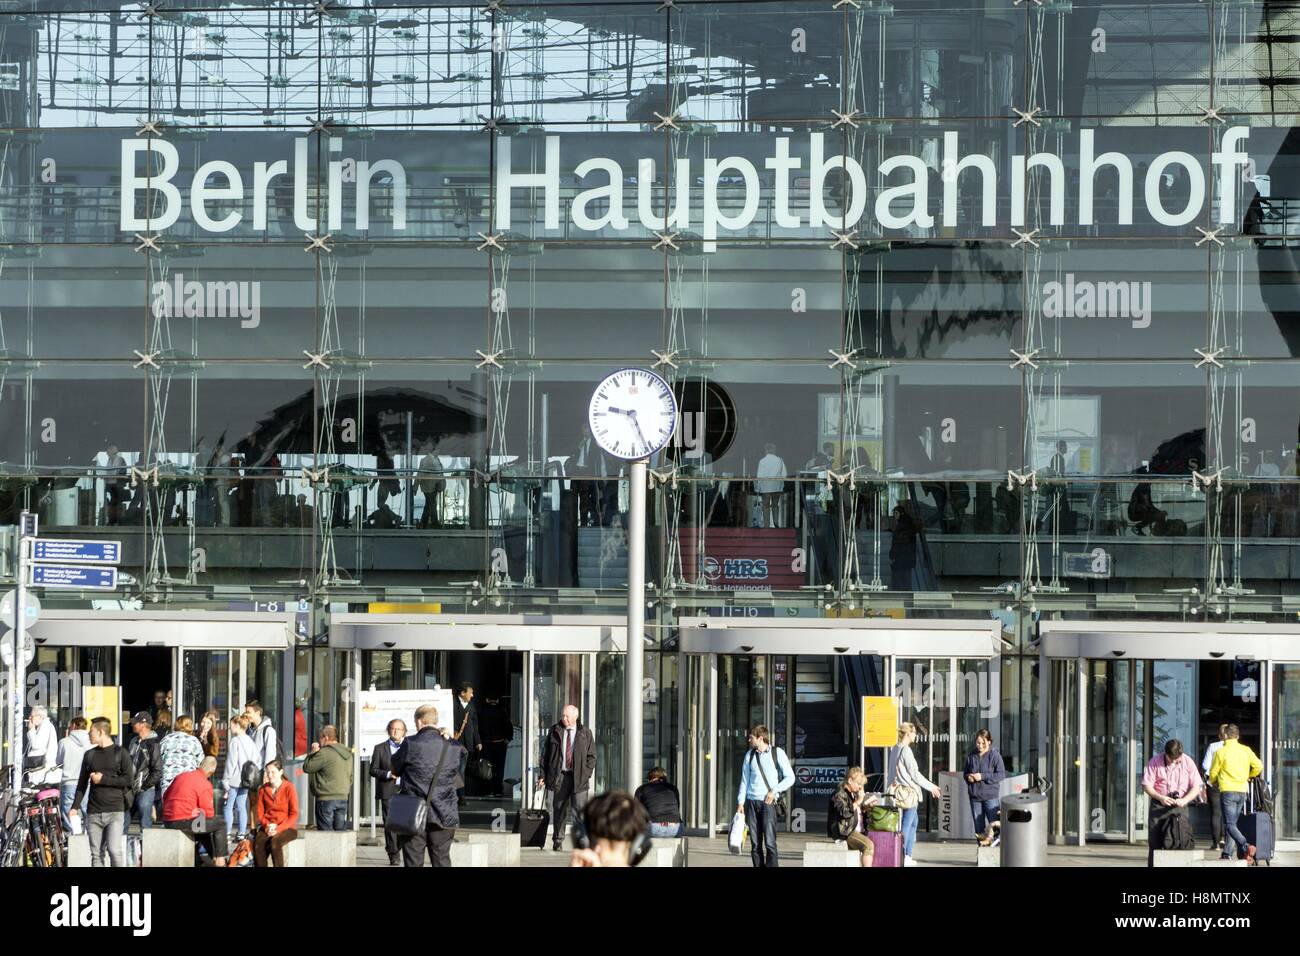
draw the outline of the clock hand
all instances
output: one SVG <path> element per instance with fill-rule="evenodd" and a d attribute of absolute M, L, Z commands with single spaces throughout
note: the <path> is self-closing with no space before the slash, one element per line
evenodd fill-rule
<path fill-rule="evenodd" d="M 608 405 L 606 410 L 612 413 L 628 416 L 635 417 L 635 412 L 630 410 L 612 407 Z"/>

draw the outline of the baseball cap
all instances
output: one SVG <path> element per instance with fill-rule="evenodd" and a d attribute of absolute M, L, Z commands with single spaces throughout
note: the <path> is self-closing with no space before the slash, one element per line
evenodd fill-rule
<path fill-rule="evenodd" d="M 152 719 L 150 715 L 147 711 L 141 711 L 133 715 L 130 722 L 133 725 L 139 723 L 145 723 L 152 726 Z"/>

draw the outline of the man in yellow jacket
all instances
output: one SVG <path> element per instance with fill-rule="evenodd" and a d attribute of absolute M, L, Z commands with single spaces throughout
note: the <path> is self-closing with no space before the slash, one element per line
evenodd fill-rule
<path fill-rule="evenodd" d="M 1220 791 L 1225 843 L 1221 859 L 1231 859 L 1238 845 L 1248 861 L 1253 864 L 1256 848 L 1248 842 L 1237 826 L 1238 820 L 1244 810 L 1250 779 L 1261 774 L 1263 767 L 1259 758 L 1250 747 L 1239 742 L 1240 732 L 1238 725 L 1231 724 L 1227 726 L 1224 744 L 1214 755 L 1209 774 L 1209 783 Z"/>

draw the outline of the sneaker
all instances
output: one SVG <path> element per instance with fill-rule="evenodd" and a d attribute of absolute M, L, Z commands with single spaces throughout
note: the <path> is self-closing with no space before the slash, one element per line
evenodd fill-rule
<path fill-rule="evenodd" d="M 909 856 L 904 858 L 904 867 L 910 867 L 918 865 L 915 860 Z"/>

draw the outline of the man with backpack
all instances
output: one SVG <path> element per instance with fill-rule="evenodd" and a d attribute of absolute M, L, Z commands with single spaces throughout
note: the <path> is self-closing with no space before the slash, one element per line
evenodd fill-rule
<path fill-rule="evenodd" d="M 1191 849 L 1195 846 L 1193 833 L 1187 807 L 1198 798 L 1201 788 L 1200 775 L 1192 758 L 1184 753 L 1181 742 L 1171 738 L 1165 745 L 1163 753 L 1156 756 L 1147 764 L 1142 777 L 1142 788 L 1149 798 L 1148 852 L 1148 866 L 1154 865 L 1154 850 L 1159 849 Z"/>
<path fill-rule="evenodd" d="M 270 719 L 259 701 L 253 700 L 246 704 L 243 714 L 249 721 L 250 726 L 248 732 L 254 743 L 257 755 L 257 773 L 254 780 L 250 781 L 250 794 L 256 794 L 261 786 L 266 766 L 274 760 L 284 760 L 283 747 Z M 250 830 L 256 828 L 257 820 L 257 800 L 250 796 L 249 803 L 249 814 Z"/>
<path fill-rule="evenodd" d="M 69 817 L 79 816 L 82 798 L 87 797 L 86 827 L 92 867 L 103 866 L 103 856 L 106 851 L 112 868 L 126 866 L 124 822 L 131 801 L 135 771 L 126 749 L 115 744 L 111 732 L 111 723 L 107 717 L 95 717 L 89 729 L 90 748 L 83 757 L 81 770 Z"/>
<path fill-rule="evenodd" d="M 794 786 L 793 770 L 784 751 L 771 745 L 768 728 L 760 724 L 751 729 L 748 739 L 749 748 L 743 760 L 737 804 L 737 813 L 744 812 L 751 841 L 751 860 L 754 867 L 777 867 L 779 863 L 776 833 L 776 823 L 785 817 L 785 806 L 781 799 L 782 794 Z"/>

